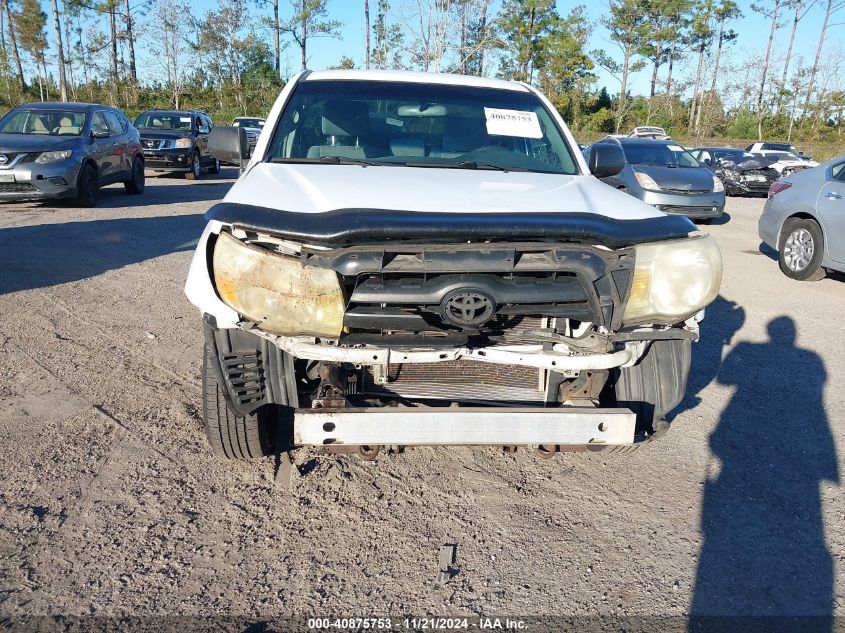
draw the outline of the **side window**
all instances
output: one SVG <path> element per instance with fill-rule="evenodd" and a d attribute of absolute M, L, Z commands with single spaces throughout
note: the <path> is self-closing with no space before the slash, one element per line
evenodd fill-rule
<path fill-rule="evenodd" d="M 196 128 L 198 133 L 206 133 L 209 131 L 204 122 L 202 117 L 198 115 L 195 119 Z"/>
<path fill-rule="evenodd" d="M 92 132 L 97 133 L 102 133 L 111 134 L 109 129 L 105 117 L 101 111 L 98 111 L 93 114 L 91 128 Z"/>
<path fill-rule="evenodd" d="M 123 126 L 122 122 L 115 112 L 107 111 L 105 114 L 106 121 L 109 129 L 112 135 L 117 135 L 121 134 L 125 131 L 125 127 Z"/>
<path fill-rule="evenodd" d="M 845 162 L 839 164 L 832 167 L 831 172 L 833 179 L 841 182 L 845 182 Z"/>
<path fill-rule="evenodd" d="M 209 130 L 209 131 L 214 128 L 213 123 L 210 117 L 206 116 L 205 118 L 206 124 Z"/>

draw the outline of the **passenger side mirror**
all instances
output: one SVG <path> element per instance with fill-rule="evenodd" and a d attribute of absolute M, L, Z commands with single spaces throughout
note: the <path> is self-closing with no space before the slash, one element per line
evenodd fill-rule
<path fill-rule="evenodd" d="M 597 143 L 592 146 L 588 161 L 588 166 L 592 174 L 598 178 L 603 178 L 619 174 L 623 170 L 625 163 L 625 157 L 621 148 L 617 145 L 609 143 Z"/>
<path fill-rule="evenodd" d="M 234 126 L 221 126 L 213 128 L 208 137 L 208 152 L 213 156 L 223 162 L 239 165 L 240 167 L 243 158 L 247 156 L 249 148 L 247 134 L 243 128 Z"/>
<path fill-rule="evenodd" d="M 107 138 L 111 135 L 108 131 L 102 130 L 92 130 L 91 137 L 95 139 L 102 139 Z"/>

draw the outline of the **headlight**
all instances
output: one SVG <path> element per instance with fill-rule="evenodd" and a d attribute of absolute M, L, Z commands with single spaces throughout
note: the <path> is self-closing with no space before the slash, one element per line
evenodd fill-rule
<path fill-rule="evenodd" d="M 193 146 L 193 141 L 189 138 L 181 138 L 176 140 L 173 147 L 179 149 L 190 148 Z"/>
<path fill-rule="evenodd" d="M 35 160 L 36 163 L 42 164 L 54 162 L 67 159 L 72 155 L 72 150 L 62 150 L 58 151 L 50 151 L 41 153 Z"/>
<path fill-rule="evenodd" d="M 710 303 L 718 295 L 722 274 L 722 260 L 717 244 L 711 236 L 706 236 L 670 241 L 635 245 L 635 266 L 632 286 L 623 317 L 624 324 L 651 322 L 671 324 L 695 313 Z"/>
<path fill-rule="evenodd" d="M 716 176 L 714 174 L 713 179 L 713 191 L 716 192 L 722 192 L 726 189 L 724 189 L 724 185 L 721 180 Z"/>
<path fill-rule="evenodd" d="M 637 171 L 633 171 L 637 180 L 641 187 L 648 190 L 659 191 L 661 190 L 660 186 L 657 183 L 651 176 L 645 173 Z"/>
<path fill-rule="evenodd" d="M 297 259 L 268 251 L 242 242 L 227 233 L 221 233 L 216 242 L 213 255 L 213 273 L 217 291 L 223 301 L 247 319 L 256 322 L 263 331 L 283 335 L 308 335 L 337 338 L 342 331 L 345 305 L 342 289 L 337 274 L 331 270 L 312 268 L 303 268 Z"/>

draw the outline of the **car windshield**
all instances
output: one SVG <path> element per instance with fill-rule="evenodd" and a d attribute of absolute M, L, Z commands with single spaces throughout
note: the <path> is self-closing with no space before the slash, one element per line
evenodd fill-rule
<path fill-rule="evenodd" d="M 728 160 L 735 162 L 740 162 L 750 158 L 754 158 L 753 154 L 740 150 L 714 150 L 713 153 L 716 158 Z"/>
<path fill-rule="evenodd" d="M 678 145 L 659 143 L 623 143 L 622 147 L 626 158 L 627 162 L 634 165 L 639 164 L 658 165 L 680 167 L 699 167 L 703 165 L 682 147 Z"/>
<path fill-rule="evenodd" d="M 236 127 L 241 126 L 246 127 L 259 128 L 263 127 L 265 123 L 264 120 L 256 118 L 239 118 L 234 120 L 233 125 Z"/>
<path fill-rule="evenodd" d="M 83 112 L 57 109 L 26 109 L 11 111 L 0 120 L 0 133 L 13 134 L 56 135 L 67 136 L 77 136 L 81 134 L 85 124 L 87 115 Z"/>
<path fill-rule="evenodd" d="M 190 131 L 192 128 L 192 118 L 190 114 L 175 112 L 146 112 L 138 116 L 134 124 L 136 128 L 147 128 L 163 130 L 169 130 Z"/>
<path fill-rule="evenodd" d="M 574 158 L 560 130 L 538 97 L 528 91 L 405 82 L 306 80 L 297 86 L 274 132 L 266 160 L 274 162 L 349 162 L 416 167 L 509 170 L 564 174 L 578 173 Z"/>

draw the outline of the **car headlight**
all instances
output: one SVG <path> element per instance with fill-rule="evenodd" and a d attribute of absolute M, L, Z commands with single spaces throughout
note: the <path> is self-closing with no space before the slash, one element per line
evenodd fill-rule
<path fill-rule="evenodd" d="M 713 192 L 724 192 L 724 185 L 720 178 L 714 175 L 713 177 Z"/>
<path fill-rule="evenodd" d="M 282 335 L 309 335 L 336 339 L 342 331 L 345 305 L 343 293 L 337 273 L 331 270 L 314 268 L 303 268 L 299 260 L 244 243 L 227 233 L 221 233 L 216 242 L 213 255 L 213 274 L 218 294 L 224 302 L 248 320 L 253 321 L 264 331 Z"/>
<path fill-rule="evenodd" d="M 62 150 L 58 151 L 50 151 L 41 153 L 35 160 L 36 163 L 43 164 L 54 162 L 67 159 L 72 155 L 72 150 Z"/>
<path fill-rule="evenodd" d="M 651 190 L 656 191 L 660 191 L 661 189 L 657 182 L 649 175 L 645 173 L 637 171 L 633 171 L 638 182 L 643 189 Z"/>
<path fill-rule="evenodd" d="M 193 141 L 189 138 L 178 138 L 174 144 L 174 148 L 180 149 L 189 148 L 193 147 Z"/>
<path fill-rule="evenodd" d="M 632 285 L 623 318 L 625 324 L 649 322 L 672 324 L 697 312 L 714 300 L 719 291 L 722 274 L 722 261 L 719 249 L 714 239 L 708 235 L 678 240 L 635 245 L 635 266 Z"/>

